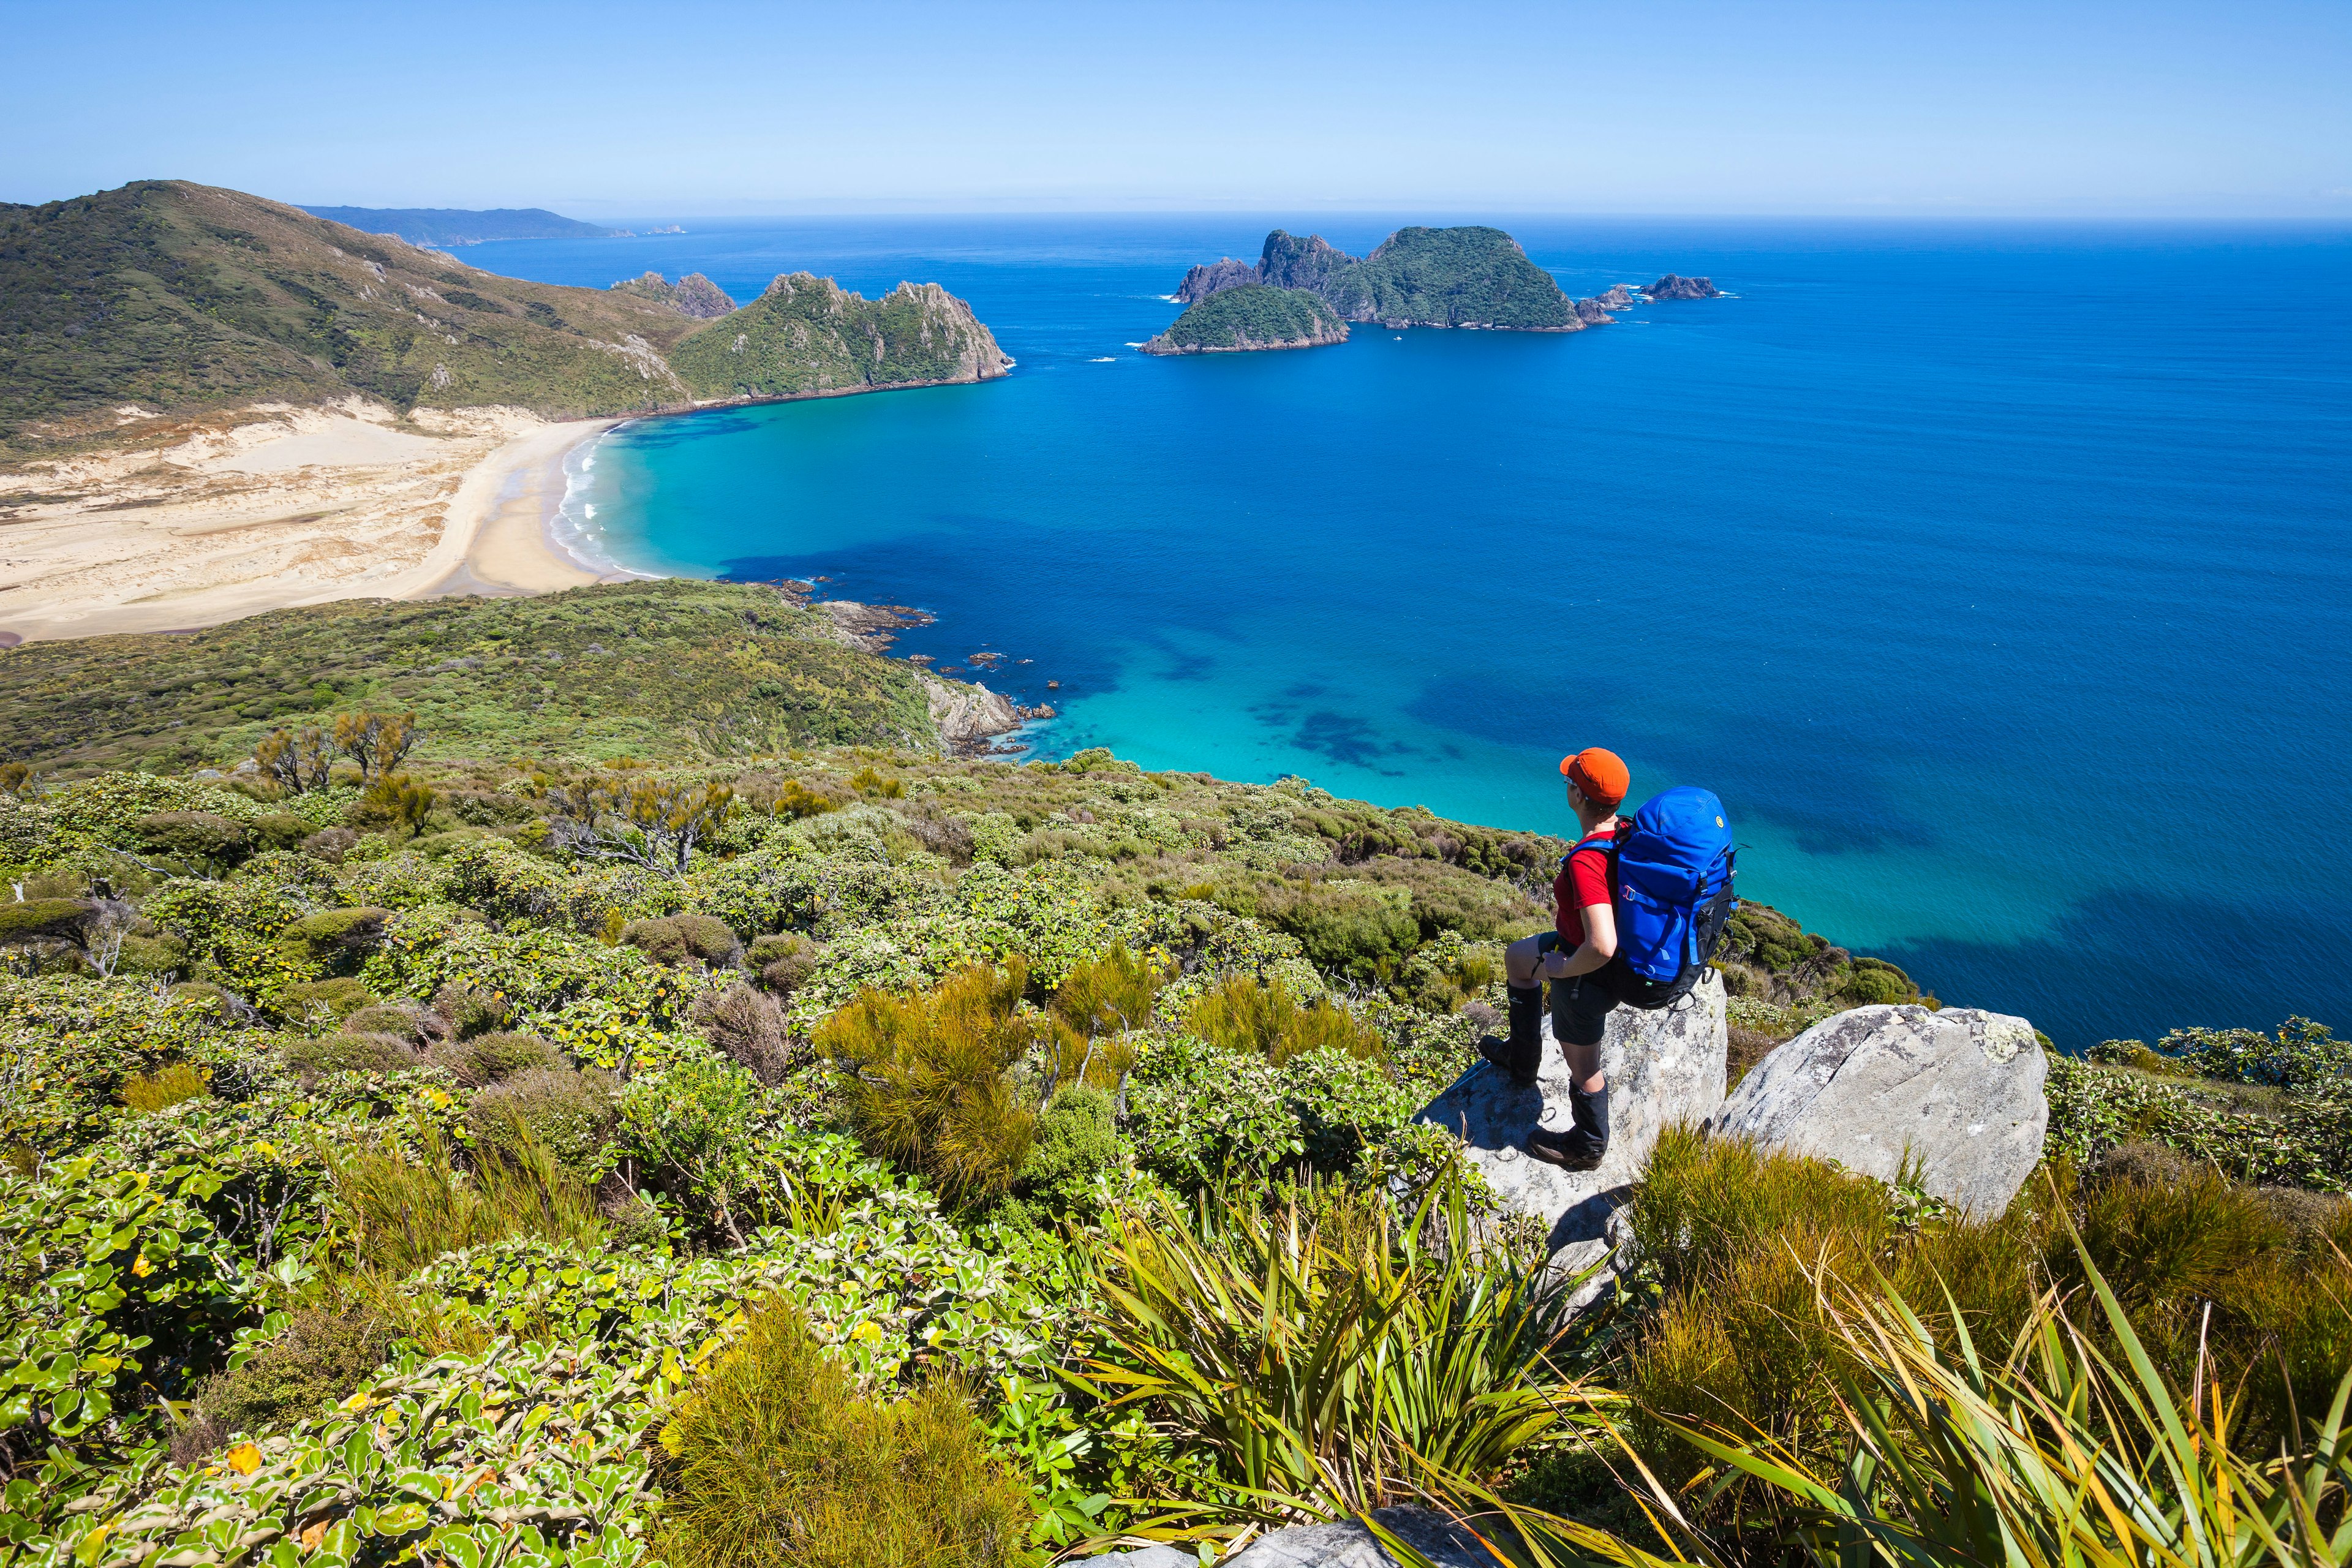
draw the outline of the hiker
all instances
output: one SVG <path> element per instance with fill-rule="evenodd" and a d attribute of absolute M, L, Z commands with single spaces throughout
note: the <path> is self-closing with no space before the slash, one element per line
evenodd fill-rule
<path fill-rule="evenodd" d="M 1550 979 L 1553 1026 L 1570 1076 L 1571 1127 L 1562 1132 L 1538 1128 L 1527 1142 L 1530 1156 L 1578 1171 L 1596 1167 L 1608 1147 L 1608 1110 L 1600 1052 L 1608 1012 L 1617 1004 L 1600 972 L 1616 957 L 1618 942 L 1614 912 L 1615 870 L 1607 850 L 1619 826 L 1616 812 L 1630 785 L 1630 772 L 1615 753 L 1594 746 L 1561 761 L 1568 803 L 1580 826 L 1579 838 L 1554 881 L 1555 929 L 1512 943 L 1506 952 L 1509 1037 L 1486 1037 L 1479 1042 L 1479 1053 L 1525 1086 L 1536 1083 L 1540 1065 L 1543 982 Z"/>
<path fill-rule="evenodd" d="M 1691 786 L 1672 787 L 1644 804 L 1629 823 L 1617 816 L 1631 782 L 1623 761 L 1602 748 L 1589 748 L 1561 762 L 1568 802 L 1580 831 L 1554 883 L 1555 930 L 1512 943 L 1506 952 L 1509 1036 L 1481 1038 L 1478 1053 L 1524 1087 L 1537 1083 L 1541 1064 L 1543 984 L 1549 980 L 1552 1026 L 1569 1071 L 1570 1127 L 1556 1131 L 1538 1126 L 1522 1145 L 1530 1157 L 1576 1172 L 1595 1169 L 1608 1150 L 1610 1116 L 1601 1056 L 1608 1013 L 1620 1005 L 1653 1011 L 1677 1005 L 1705 974 L 1733 909 L 1734 847 L 1721 802 L 1709 791 Z"/>

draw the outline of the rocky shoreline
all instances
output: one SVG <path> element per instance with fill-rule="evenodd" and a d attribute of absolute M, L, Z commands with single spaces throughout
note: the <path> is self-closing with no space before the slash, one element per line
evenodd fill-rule
<path fill-rule="evenodd" d="M 1000 743 L 1000 737 L 1017 734 L 1028 721 L 1055 718 L 1052 705 L 1024 706 L 980 681 L 956 682 L 928 668 L 931 656 L 919 654 L 907 657 L 945 750 L 959 757 L 1017 754 L 1027 748 Z M 935 615 L 914 606 L 815 597 L 814 584 L 796 579 L 778 579 L 763 584 L 792 602 L 824 616 L 833 640 L 879 656 L 885 656 L 901 630 L 937 624 Z M 993 667 L 1004 661 L 1002 654 L 981 654 L 971 661 Z"/>

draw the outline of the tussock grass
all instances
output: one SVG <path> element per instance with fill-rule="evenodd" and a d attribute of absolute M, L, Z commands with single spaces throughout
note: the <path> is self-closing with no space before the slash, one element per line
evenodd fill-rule
<path fill-rule="evenodd" d="M 590 1246 L 604 1233 L 593 1190 L 568 1173 L 553 1152 L 526 1136 L 502 1149 L 478 1152 L 470 1170 L 459 1170 L 444 1138 L 431 1122 L 419 1120 L 415 1130 L 422 1154 L 413 1159 L 393 1139 L 331 1160 L 334 1198 L 360 1270 L 395 1282 L 447 1252 L 525 1237 Z"/>
<path fill-rule="evenodd" d="M 796 1306 L 772 1298 L 751 1309 L 740 1335 L 677 1404 L 660 1436 L 663 1500 L 655 1552 L 677 1568 L 764 1568 L 778 1562 L 813 1568 L 1017 1568 L 1037 1561 L 1025 1543 L 1032 1515 L 1029 1499 L 992 1460 L 962 1397 L 950 1384 L 934 1384 L 890 1403 L 861 1394 L 843 1367 L 824 1356 Z"/>

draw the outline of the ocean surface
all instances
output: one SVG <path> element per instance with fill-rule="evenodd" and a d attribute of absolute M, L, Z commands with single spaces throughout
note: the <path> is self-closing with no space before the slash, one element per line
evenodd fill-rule
<path fill-rule="evenodd" d="M 592 449 L 567 506 L 588 547 L 633 570 L 730 578 L 821 577 L 829 595 L 925 606 L 940 619 L 898 646 L 967 669 L 974 651 L 1006 655 L 1000 688 L 1061 711 L 1028 739 L 1046 757 L 1099 744 L 1144 764 L 1264 782 L 1294 773 L 1340 794 L 1496 825 L 1570 831 L 1556 765 L 1564 752 L 1602 743 L 1628 758 L 1637 797 L 1678 782 L 1716 789 L 1741 837 L 1740 889 L 1847 946 L 1891 958 L 1946 1000 L 2026 1015 L 2067 1048 L 2192 1024 L 2274 1026 L 2291 1013 L 2352 1028 L 2352 839 L 2345 824 L 2352 746 L 2352 231 L 1570 220 L 1495 217 L 1576 295 L 1674 271 L 1709 275 L 1734 298 L 1646 307 L 1572 336 L 1366 329 L 1332 349 L 1160 360 L 1133 348 L 1177 313 L 1166 298 L 1191 262 L 1256 254 L 1270 216 L 691 222 L 682 237 L 478 245 L 464 259 L 516 277 L 596 286 L 647 269 L 704 272 L 740 300 L 783 269 L 826 273 L 871 297 L 904 279 L 938 280 L 971 301 L 1019 367 L 1003 382 L 709 413 L 626 425 Z M 1425 213 L 1298 222 L 1359 254 L 1401 222 L 1475 219 Z"/>

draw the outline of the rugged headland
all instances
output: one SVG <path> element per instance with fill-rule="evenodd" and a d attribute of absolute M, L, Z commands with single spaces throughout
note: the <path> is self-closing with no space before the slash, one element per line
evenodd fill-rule
<path fill-rule="evenodd" d="M 44 206 L 0 206 L 0 516 L 9 526 L 11 571 L 0 584 L 0 642 L 106 631 L 174 629 L 349 593 L 538 592 L 591 582 L 595 574 L 551 552 L 540 527 L 563 493 L 563 450 L 623 416 L 754 401 L 985 381 L 1010 363 L 969 306 L 933 285 L 907 284 L 873 301 L 804 274 L 786 275 L 742 309 L 699 274 L 672 283 L 653 273 L 601 289 L 542 286 L 480 272 L 436 253 L 236 192 L 177 182 L 146 182 Z"/>
<path fill-rule="evenodd" d="M 1254 283 L 1215 292 L 1185 312 L 1168 331 L 1146 342 L 1141 352 L 1157 355 L 1305 348 L 1345 342 L 1349 329 L 1328 304 L 1308 289 L 1276 288 Z"/>
<path fill-rule="evenodd" d="M 362 207 L 304 205 L 299 209 L 312 216 L 365 232 L 393 236 L 417 246 L 461 246 L 509 239 L 622 237 L 629 233 L 567 217 L 544 209 L 382 209 Z"/>

